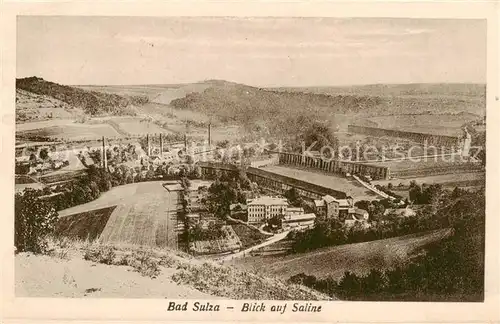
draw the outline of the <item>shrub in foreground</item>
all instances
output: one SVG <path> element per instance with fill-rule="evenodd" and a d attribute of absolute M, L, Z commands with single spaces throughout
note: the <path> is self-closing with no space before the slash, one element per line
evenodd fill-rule
<path fill-rule="evenodd" d="M 17 252 L 28 252 L 41 253 L 47 251 L 47 238 L 54 230 L 58 215 L 53 205 L 42 197 L 44 193 L 40 190 L 27 189 L 21 194 L 15 194 L 15 247 Z"/>

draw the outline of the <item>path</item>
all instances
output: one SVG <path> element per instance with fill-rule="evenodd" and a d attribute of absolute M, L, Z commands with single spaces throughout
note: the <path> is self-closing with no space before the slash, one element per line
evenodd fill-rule
<path fill-rule="evenodd" d="M 245 250 L 238 252 L 237 253 L 228 255 L 219 259 L 218 260 L 223 262 L 232 260 L 232 259 L 244 256 L 252 251 L 256 250 L 269 245 L 273 244 L 282 240 L 287 237 L 287 236 L 290 231 L 286 231 L 275 235 L 264 242 L 257 245 L 251 247 Z"/>
<path fill-rule="evenodd" d="M 395 199 L 395 198 L 379 190 L 365 182 L 355 175 L 353 175 L 354 180 L 355 179 L 362 185 L 373 192 L 385 199 L 391 199 L 391 200 Z"/>
<path fill-rule="evenodd" d="M 262 228 L 265 226 L 265 224 L 262 225 L 261 228 L 259 228 L 246 222 L 239 219 L 232 218 L 233 217 L 227 216 L 228 220 L 244 225 L 259 231 L 262 234 L 270 236 L 274 235 L 274 234 L 263 230 Z"/>

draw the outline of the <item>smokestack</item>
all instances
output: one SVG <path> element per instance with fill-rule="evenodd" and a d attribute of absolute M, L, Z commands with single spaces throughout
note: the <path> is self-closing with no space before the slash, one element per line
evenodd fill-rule
<path fill-rule="evenodd" d="M 150 156 L 150 145 L 149 134 L 147 134 L 146 137 L 147 144 L 146 151 L 147 156 Z"/>
<path fill-rule="evenodd" d="M 208 145 L 210 148 L 211 144 L 211 123 L 209 123 L 208 126 Z"/>
<path fill-rule="evenodd" d="M 160 156 L 164 155 L 163 154 L 163 141 L 161 132 L 159 136 L 160 144 Z"/>
<path fill-rule="evenodd" d="M 184 146 L 187 153 L 187 135 L 185 132 L 184 137 Z"/>
<path fill-rule="evenodd" d="M 102 147 L 103 154 L 102 165 L 104 170 L 107 170 L 107 159 L 105 143 L 105 138 L 103 135 L 102 139 L 103 145 L 103 149 Z"/>

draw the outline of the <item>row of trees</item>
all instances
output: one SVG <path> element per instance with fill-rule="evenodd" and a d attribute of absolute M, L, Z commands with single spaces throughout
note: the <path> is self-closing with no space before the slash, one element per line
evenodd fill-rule
<path fill-rule="evenodd" d="M 448 224 L 453 228 L 453 235 L 440 242 L 433 243 L 425 248 L 425 253 L 420 253 L 409 262 L 393 269 L 382 271 L 372 269 L 368 274 L 362 275 L 346 272 L 342 278 L 338 281 L 330 277 L 321 279 L 302 273 L 289 278 L 291 282 L 302 284 L 339 298 L 351 300 L 409 300 L 420 301 L 424 300 L 445 301 L 483 301 L 484 288 L 485 201 L 484 191 L 475 193 L 465 193 L 440 212 L 444 214 Z"/>
<path fill-rule="evenodd" d="M 358 222 L 352 226 L 348 226 L 338 219 L 318 220 L 313 228 L 300 232 L 290 232 L 289 237 L 293 242 L 291 246 L 291 252 L 296 253 L 305 252 L 323 247 L 346 244 L 370 241 L 411 234 L 426 231 L 444 228 L 450 226 L 447 219 L 434 214 L 428 209 L 423 209 L 418 211 L 416 216 L 402 217 L 392 214 L 383 215 L 379 220 L 371 222 L 367 228 L 363 222 Z"/>
<path fill-rule="evenodd" d="M 185 166 L 179 169 L 179 173 L 175 174 L 169 173 L 169 165 L 161 165 L 155 168 L 152 167 L 147 170 L 142 170 L 137 172 L 132 168 L 122 165 L 114 169 L 114 172 L 108 172 L 91 164 L 87 169 L 87 174 L 78 180 L 67 185 L 61 186 L 54 190 L 46 189 L 45 195 L 57 193 L 51 199 L 54 203 L 56 210 L 60 210 L 95 200 L 104 192 L 109 191 L 112 187 L 139 182 L 159 180 L 169 180 L 183 178 L 189 178 L 193 179 L 200 178 L 201 174 L 198 168 Z"/>

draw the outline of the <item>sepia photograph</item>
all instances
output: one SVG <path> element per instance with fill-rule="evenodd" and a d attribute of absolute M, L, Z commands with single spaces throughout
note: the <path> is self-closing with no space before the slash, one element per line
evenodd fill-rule
<path fill-rule="evenodd" d="M 16 17 L 15 128 L 14 265 L 15 297 L 163 299 L 165 311 L 218 311 L 226 307 L 217 300 L 246 300 L 236 306 L 238 312 L 322 312 L 320 301 L 465 302 L 483 303 L 485 294 L 487 19 L 212 16 L 100 16 L 20 15 Z M 292 301 L 269 310 L 268 301 Z"/>

